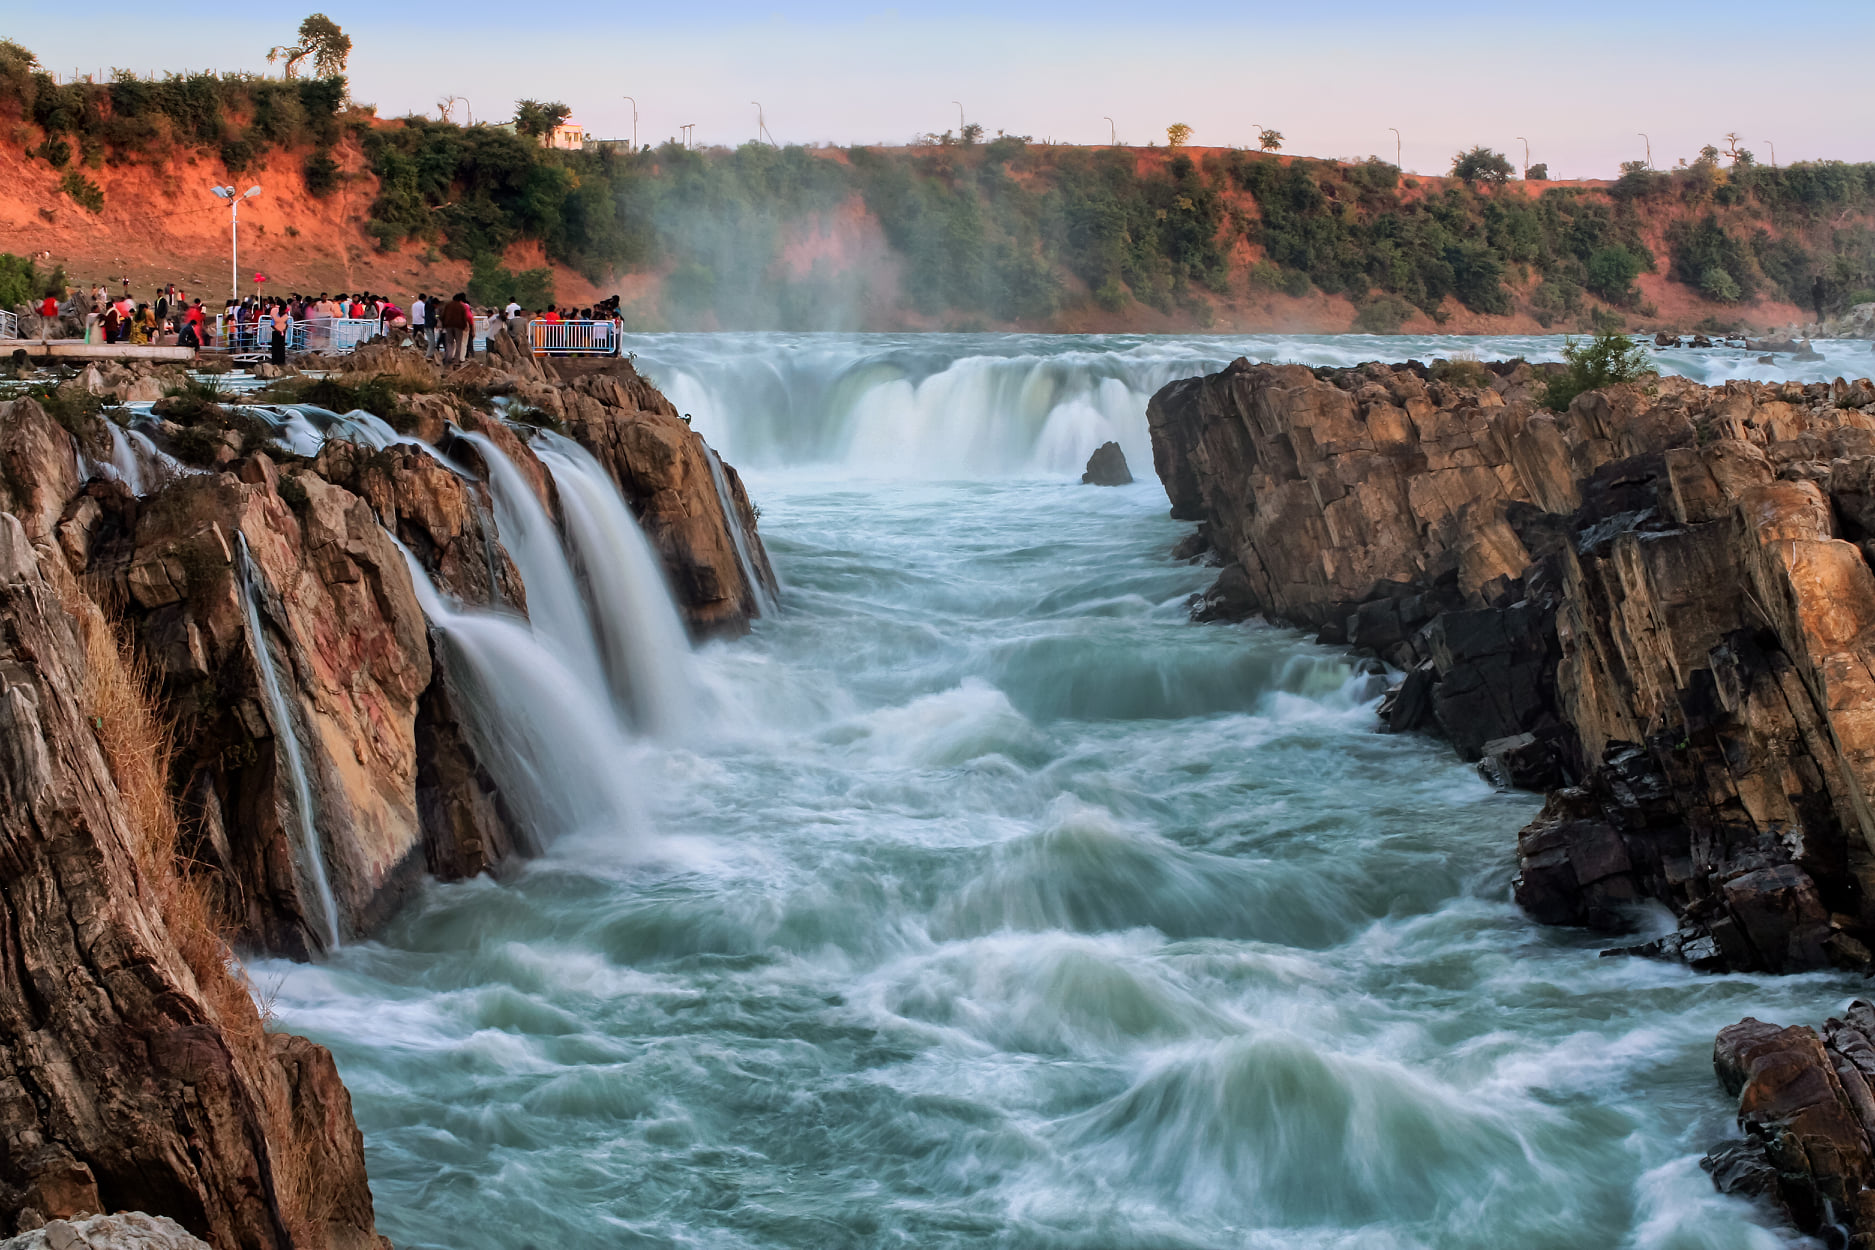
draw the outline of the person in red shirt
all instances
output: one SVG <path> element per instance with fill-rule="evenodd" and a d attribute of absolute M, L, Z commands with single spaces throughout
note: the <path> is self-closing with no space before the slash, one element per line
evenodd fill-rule
<path fill-rule="evenodd" d="M 49 341 L 51 330 L 59 315 L 59 303 L 55 295 L 48 295 L 41 304 L 38 310 L 41 316 L 42 342 Z"/>

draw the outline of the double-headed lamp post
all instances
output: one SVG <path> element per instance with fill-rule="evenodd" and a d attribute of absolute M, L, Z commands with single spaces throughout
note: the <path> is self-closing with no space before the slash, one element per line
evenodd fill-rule
<path fill-rule="evenodd" d="M 258 195 L 262 189 L 256 185 L 249 188 L 246 192 L 237 194 L 233 186 L 216 186 L 211 188 L 213 194 L 229 202 L 231 209 L 231 301 L 238 301 L 239 272 L 238 259 L 238 211 L 240 202 Z"/>

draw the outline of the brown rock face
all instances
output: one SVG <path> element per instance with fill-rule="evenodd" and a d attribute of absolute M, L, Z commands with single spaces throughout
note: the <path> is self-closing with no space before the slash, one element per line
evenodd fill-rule
<path fill-rule="evenodd" d="M 1723 1191 L 1761 1195 L 1780 1205 L 1798 1228 L 1809 1234 L 1833 1233 L 1832 1244 L 1868 1250 L 1875 1242 L 1875 1156 L 1871 1152 L 1871 1132 L 1875 1132 L 1875 1046 L 1875 1007 L 1858 1000 L 1838 1019 L 1828 1020 L 1821 1035 L 1809 1027 L 1782 1028 L 1749 1018 L 1720 1032 L 1714 1049 L 1715 1069 L 1727 1092 L 1739 1099 L 1738 1123 L 1746 1138 L 1708 1154 L 1705 1165 Z"/>
<path fill-rule="evenodd" d="M 1648 897 L 1672 904 L 1686 922 L 1661 948 L 1702 966 L 1785 970 L 1831 964 L 1866 967 L 1875 923 L 1871 785 L 1875 783 L 1875 580 L 1864 556 L 1875 471 L 1875 406 L 1854 406 L 1865 388 L 1734 383 L 1713 389 L 1674 379 L 1586 394 L 1561 415 L 1535 406 L 1529 366 L 1500 366 L 1487 387 L 1431 383 L 1416 366 L 1316 372 L 1238 362 L 1220 374 L 1167 386 L 1149 407 L 1156 465 L 1178 516 L 1193 519 L 1227 565 L 1198 614 L 1234 618 L 1256 611 L 1317 627 L 1323 638 L 1375 652 L 1410 674 L 1382 710 L 1391 728 L 1439 731 L 1497 778 L 1554 792 L 1543 814 L 1521 835 L 1518 898 L 1540 920 L 1620 930 L 1626 906 Z"/>
<path fill-rule="evenodd" d="M 154 763 L 138 788 L 111 746 L 134 702 L 114 651 L 96 642 L 106 628 L 49 543 L 34 549 L 17 517 L 0 513 L 0 869 L 9 886 L 0 897 L 7 956 L 0 964 L 0 1223 L 10 1229 L 86 1212 L 131 1209 L 165 1214 L 219 1247 L 377 1247 L 359 1137 L 328 1053 L 308 1041 L 264 1034 L 251 1001 L 224 969 L 210 937 L 174 927 L 186 916 L 152 786 L 161 786 Z"/>

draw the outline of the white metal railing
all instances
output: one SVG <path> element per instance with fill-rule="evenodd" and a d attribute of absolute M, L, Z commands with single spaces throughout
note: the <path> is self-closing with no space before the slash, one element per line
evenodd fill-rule
<path fill-rule="evenodd" d="M 620 339 L 614 323 L 608 320 L 588 320 L 548 322 L 536 319 L 530 323 L 529 338 L 533 354 L 563 354 L 612 355 L 618 350 Z"/>
<path fill-rule="evenodd" d="M 0 339 L 19 339 L 19 326 L 17 314 L 9 310 L 0 310 Z"/>

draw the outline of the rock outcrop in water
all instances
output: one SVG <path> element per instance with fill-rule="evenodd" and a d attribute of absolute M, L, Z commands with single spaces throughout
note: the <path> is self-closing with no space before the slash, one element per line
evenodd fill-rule
<path fill-rule="evenodd" d="M 1832 964 L 1868 969 L 1875 940 L 1875 674 L 1875 582 L 1866 557 L 1875 536 L 1875 388 L 1868 383 L 1703 386 L 1675 378 L 1587 393 L 1562 414 L 1539 408 L 1530 365 L 1491 365 L 1486 386 L 1437 383 L 1418 365 L 1319 371 L 1238 361 L 1222 373 L 1166 386 L 1149 407 L 1156 466 L 1179 517 L 1195 521 L 1225 567 L 1197 613 L 1212 620 L 1263 613 L 1381 656 L 1408 674 L 1383 709 L 1392 728 L 1437 731 L 1503 782 L 1551 791 L 1544 813 L 1520 835 L 1518 898 L 1537 919 L 1622 931 L 1628 905 L 1657 898 L 1682 918 L 1679 931 L 1653 948 L 1705 967 L 1784 971 Z"/>
<path fill-rule="evenodd" d="M 1102 444 L 1090 457 L 1082 477 L 1082 483 L 1103 486 L 1117 486 L 1129 484 L 1134 480 L 1118 442 L 1110 441 Z"/>
<path fill-rule="evenodd" d="M 144 436 L 146 480 L 133 492 L 121 472 L 90 472 L 126 440 L 77 401 L 50 411 L 28 398 L 0 406 L 0 755 L 11 990 L 0 997 L 0 1233 L 82 1213 L 137 1209 L 172 1218 L 217 1246 L 359 1249 L 378 1246 L 350 1102 L 323 1048 L 263 1029 L 247 990 L 224 967 L 229 948 L 306 957 L 375 930 L 426 874 L 447 879 L 494 869 L 532 841 L 476 747 L 467 706 L 487 692 L 463 688 L 417 591 L 516 616 L 529 612 L 528 589 L 499 532 L 483 448 L 510 461 L 551 520 L 560 512 L 554 477 L 490 403 L 495 396 L 589 448 L 650 535 L 694 634 L 739 630 L 773 598 L 773 580 L 741 481 L 624 361 L 565 380 L 530 360 L 441 373 L 411 354 L 371 348 L 354 358 L 341 386 L 408 386 L 396 418 L 433 446 L 349 440 L 364 427 L 336 419 L 316 457 L 294 454 L 229 396 L 166 398 Z M 119 712 L 138 724 L 173 724 L 174 751 L 112 757 Z M 121 632 L 129 651 L 111 702 L 99 693 L 97 639 Z"/>
<path fill-rule="evenodd" d="M 1715 1069 L 1727 1093 L 1738 1099 L 1738 1124 L 1745 1138 L 1714 1150 L 1703 1162 L 1722 1191 L 1759 1197 L 1778 1205 L 1801 1232 L 1825 1237 L 1825 1244 L 1867 1250 L 1875 1240 L 1875 1058 L 1875 1006 L 1860 999 L 1818 1031 L 1804 1025 L 1786 1028 L 1749 1018 L 1720 1032 L 1714 1050 Z"/>

